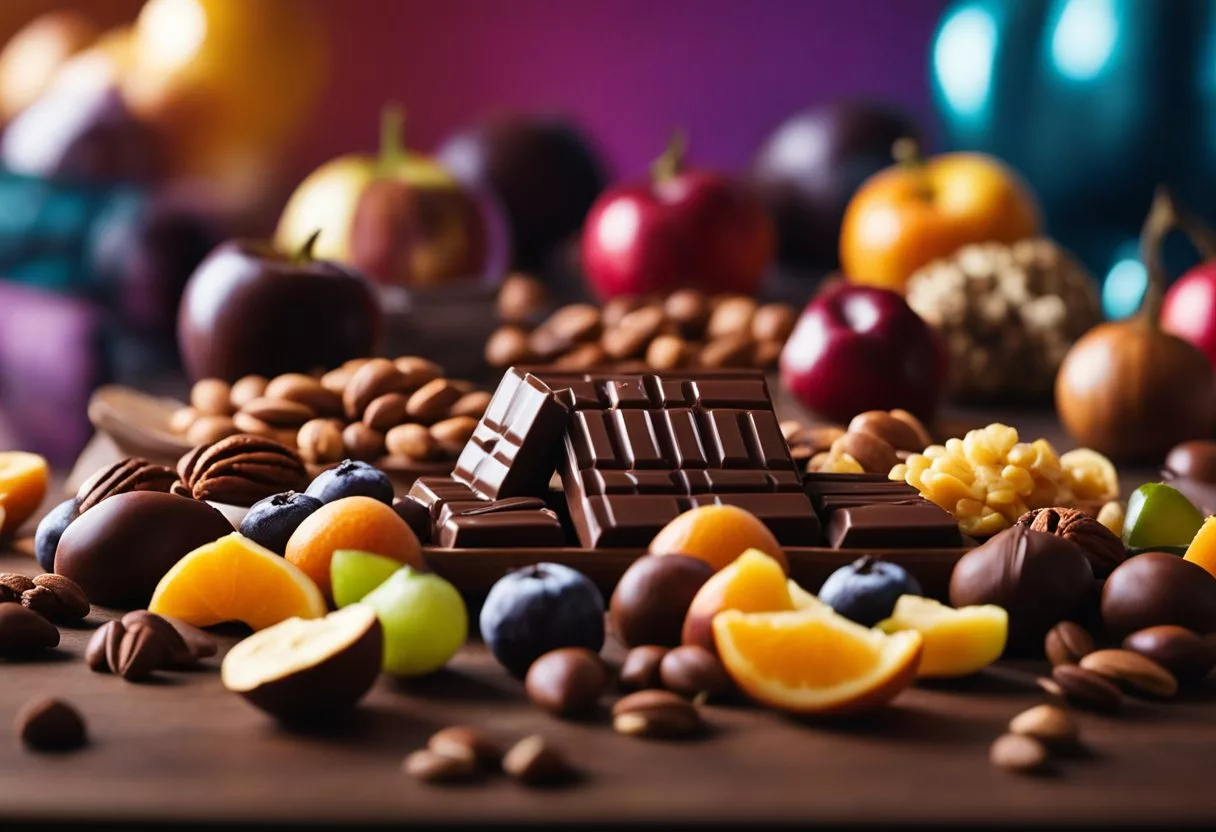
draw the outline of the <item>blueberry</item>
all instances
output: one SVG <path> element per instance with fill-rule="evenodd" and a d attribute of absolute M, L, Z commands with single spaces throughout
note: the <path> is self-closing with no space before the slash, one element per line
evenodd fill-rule
<path fill-rule="evenodd" d="M 292 491 L 288 491 L 265 498 L 254 504 L 242 520 L 239 530 L 242 535 L 279 554 L 284 554 L 288 540 L 292 534 L 305 519 L 323 505 L 322 501 L 312 496 Z"/>
<path fill-rule="evenodd" d="M 868 555 L 832 572 L 821 588 L 818 597 L 841 615 L 865 626 L 872 626 L 891 615 L 900 595 L 922 595 L 923 591 L 916 579 L 900 566 Z"/>
<path fill-rule="evenodd" d="M 551 563 L 540 563 L 509 572 L 492 587 L 482 607 L 479 624 L 482 637 L 496 659 L 514 675 L 522 678 L 535 659 L 552 650 L 564 647 L 583 647 L 599 653 L 605 638 L 604 599 L 596 585 L 582 573 L 563 565 Z"/>
<path fill-rule="evenodd" d="M 47 572 L 53 572 L 55 556 L 59 541 L 65 529 L 78 515 L 77 501 L 73 498 L 60 503 L 41 520 L 36 530 L 35 539 L 35 554 L 40 567 Z"/>
<path fill-rule="evenodd" d="M 371 497 L 391 506 L 394 495 L 394 489 L 391 481 L 385 473 L 369 463 L 348 459 L 335 466 L 320 473 L 307 488 L 305 493 L 318 499 L 324 504 L 346 497 L 357 496 Z"/>

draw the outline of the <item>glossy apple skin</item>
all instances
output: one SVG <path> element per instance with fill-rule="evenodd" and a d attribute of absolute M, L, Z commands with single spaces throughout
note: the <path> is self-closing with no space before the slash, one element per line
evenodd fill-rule
<path fill-rule="evenodd" d="M 753 178 L 775 219 L 778 237 L 778 256 L 783 264 L 799 269 L 829 269 L 837 267 L 841 225 L 848 201 L 863 181 L 891 163 L 893 143 L 902 137 L 920 138 L 920 132 L 909 116 L 892 108 L 864 101 L 839 100 L 798 112 L 780 124 L 758 150 L 752 169 Z"/>
<path fill-rule="evenodd" d="M 234 240 L 220 245 L 199 265 L 187 284 L 179 311 L 178 340 L 185 368 L 192 379 L 214 377 L 232 381 L 251 373 L 270 377 L 287 372 L 309 372 L 318 368 L 333 368 L 346 360 L 371 354 L 380 332 L 381 312 L 368 280 L 329 261 L 313 260 L 296 263 L 287 255 L 254 242 Z"/>
<path fill-rule="evenodd" d="M 900 295 L 885 289 L 844 285 L 826 291 L 806 305 L 780 357 L 780 376 L 783 386 L 808 408 L 826 418 L 845 425 L 854 415 L 868 410 L 904 408 L 927 422 L 933 418 L 942 392 L 947 366 L 945 355 L 931 329 L 915 314 Z"/>
<path fill-rule="evenodd" d="M 1193 267 L 1175 282 L 1165 294 L 1160 318 L 1163 329 L 1191 343 L 1206 355 L 1210 362 L 1216 365 L 1216 261 L 1208 261 Z"/>
<path fill-rule="evenodd" d="M 601 300 L 629 294 L 661 293 L 688 286 L 710 293 L 737 293 L 752 295 L 773 257 L 776 233 L 764 205 L 750 188 L 716 172 L 686 171 L 664 179 L 615 188 L 604 193 L 589 213 L 582 240 L 582 262 L 589 286 Z"/>

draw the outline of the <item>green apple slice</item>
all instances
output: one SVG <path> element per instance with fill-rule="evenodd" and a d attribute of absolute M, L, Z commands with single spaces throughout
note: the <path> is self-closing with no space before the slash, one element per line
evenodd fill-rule
<path fill-rule="evenodd" d="M 333 596 L 336 606 L 342 608 L 358 602 L 379 586 L 402 567 L 401 562 L 393 559 L 367 552 L 356 550 L 336 550 L 332 558 L 330 567 Z"/>
<path fill-rule="evenodd" d="M 1204 516 L 1184 495 L 1174 488 L 1163 483 L 1146 483 L 1138 488 L 1129 498 L 1122 535 L 1124 543 L 1130 549 L 1158 549 L 1168 547 L 1184 547 L 1188 545 L 1203 524 Z"/>

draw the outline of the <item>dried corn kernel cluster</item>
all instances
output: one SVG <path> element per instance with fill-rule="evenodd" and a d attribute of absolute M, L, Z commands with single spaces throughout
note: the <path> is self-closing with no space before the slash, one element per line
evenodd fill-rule
<path fill-rule="evenodd" d="M 892 468 L 889 479 L 906 481 L 931 501 L 955 515 L 964 534 L 987 537 L 1009 527 L 1026 511 L 1037 508 L 1074 505 L 1079 501 L 1114 500 L 1118 495 L 1118 477 L 1112 464 L 1102 455 L 1084 448 L 1060 456 L 1048 441 L 1021 442 L 1015 428 L 997 423 L 969 432 L 961 439 L 952 437 L 943 445 L 933 445 Z"/>

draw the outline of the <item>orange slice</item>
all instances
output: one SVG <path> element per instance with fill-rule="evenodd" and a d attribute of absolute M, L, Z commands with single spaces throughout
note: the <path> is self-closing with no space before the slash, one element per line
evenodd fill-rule
<path fill-rule="evenodd" d="M 238 620 L 257 631 L 293 617 L 308 619 L 323 617 L 327 611 L 325 600 L 316 584 L 302 571 L 271 551 L 235 532 L 189 553 L 170 569 L 157 585 L 148 609 L 157 614 L 174 617 L 200 627 Z"/>
<path fill-rule="evenodd" d="M 715 616 L 713 626 L 718 652 L 726 669 L 738 686 L 754 700 L 778 709 L 801 714 L 849 714 L 867 711 L 885 704 L 914 682 L 922 650 L 922 636 L 912 629 L 891 634 L 865 628 L 840 616 L 810 609 L 787 612 L 753 613 L 726 611 Z"/>
<path fill-rule="evenodd" d="M 46 459 L 37 454 L 18 451 L 0 452 L 0 535 L 14 533 L 38 509 L 46 494 L 49 481 L 49 467 Z"/>

